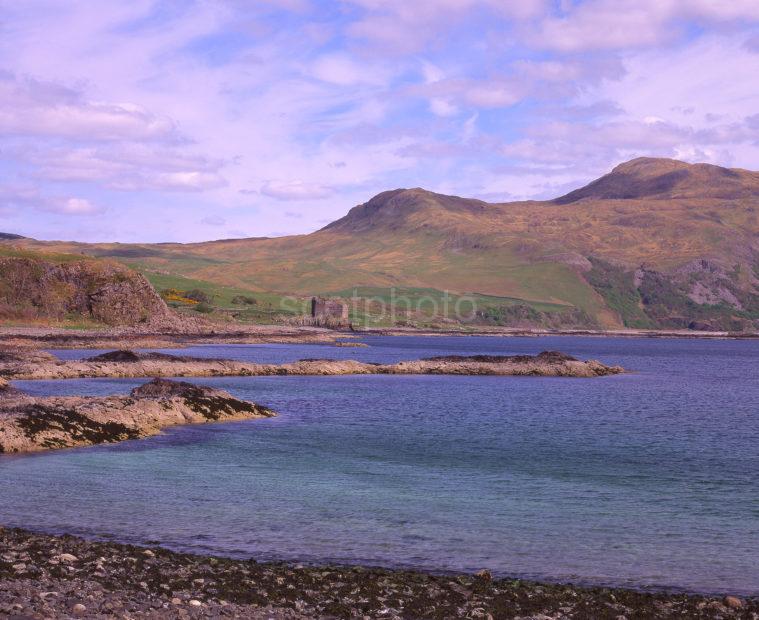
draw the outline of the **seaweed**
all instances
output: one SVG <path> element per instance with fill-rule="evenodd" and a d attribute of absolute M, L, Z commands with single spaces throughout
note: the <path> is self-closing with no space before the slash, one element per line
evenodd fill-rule
<path fill-rule="evenodd" d="M 527 355 L 502 356 L 492 355 L 478 355 L 466 356 L 454 355 L 423 358 L 423 361 L 466 362 L 493 363 L 522 363 L 537 362 L 557 363 L 569 361 L 578 361 L 577 359 L 567 354 L 557 351 L 544 351 L 535 356 Z"/>
<path fill-rule="evenodd" d="M 52 431 L 62 431 L 75 442 L 100 443 L 110 443 L 130 439 L 138 439 L 140 435 L 137 430 L 116 422 L 98 422 L 83 415 L 72 409 L 67 409 L 41 404 L 31 404 L 24 408 L 24 416 L 19 417 L 17 423 L 27 437 L 34 440 L 38 435 Z M 51 438 L 43 441 L 43 445 L 47 447 L 65 446 L 68 442 Z"/>

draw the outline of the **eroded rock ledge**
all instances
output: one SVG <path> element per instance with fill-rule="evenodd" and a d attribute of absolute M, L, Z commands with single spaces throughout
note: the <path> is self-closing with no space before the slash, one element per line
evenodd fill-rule
<path fill-rule="evenodd" d="M 128 397 L 59 397 L 35 398 L 16 390 L 0 379 L 0 453 L 16 453 L 108 443 L 151 436 L 159 433 L 161 429 L 175 425 L 271 417 L 276 414 L 265 407 L 237 399 L 224 391 L 183 382 L 157 379 L 134 389 Z"/>
<path fill-rule="evenodd" d="M 590 378 L 623 373 L 624 369 L 618 366 L 608 366 L 595 360 L 583 361 L 559 352 L 544 352 L 534 356 L 521 355 L 507 356 L 438 357 L 387 364 L 377 364 L 351 360 L 307 359 L 285 364 L 260 364 L 218 359 L 208 359 L 152 353 L 138 353 L 131 351 L 115 351 L 81 361 L 65 362 L 55 359 L 41 359 L 44 353 L 36 352 L 33 362 L 18 355 L 7 354 L 5 363 L 0 357 L 0 376 L 9 379 L 56 379 L 110 377 L 183 377 L 228 376 L 398 374 L 484 375 L 515 376 L 570 377 Z"/>

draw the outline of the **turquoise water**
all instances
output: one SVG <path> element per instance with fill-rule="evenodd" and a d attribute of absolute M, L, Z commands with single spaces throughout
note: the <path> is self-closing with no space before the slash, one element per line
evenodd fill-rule
<path fill-rule="evenodd" d="M 281 416 L 268 420 L 177 428 L 145 441 L 28 456 L 0 458 L 0 524 L 137 542 L 156 542 L 177 549 L 255 558 L 415 567 L 436 570 L 491 570 L 497 574 L 559 581 L 759 595 L 759 342 L 573 338 L 374 338 L 366 350 L 300 345 L 194 347 L 181 353 L 272 362 L 290 361 L 304 357 L 354 358 L 380 362 L 456 353 L 535 353 L 550 348 L 627 367 L 631 374 L 590 380 L 531 378 L 403 376 L 207 378 L 197 380 L 273 407 Z M 17 386 L 37 394 L 122 394 L 141 380 L 18 381 Z"/>

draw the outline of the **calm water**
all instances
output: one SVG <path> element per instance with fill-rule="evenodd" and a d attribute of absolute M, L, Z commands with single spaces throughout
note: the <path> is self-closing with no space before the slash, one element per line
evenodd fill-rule
<path fill-rule="evenodd" d="M 199 380 L 277 409 L 277 419 L 179 428 L 145 441 L 30 456 L 0 458 L 0 524 L 139 542 L 153 541 L 178 549 L 246 557 L 330 561 L 468 571 L 488 567 L 495 573 L 552 580 L 749 594 L 759 594 L 759 341 L 695 341 L 574 338 L 407 338 L 370 338 L 366 349 L 289 345 L 194 347 L 181 353 L 272 362 L 318 357 L 392 361 L 449 353 L 534 353 L 551 348 L 626 366 L 633 374 L 590 380 L 573 379 L 406 376 L 206 378 Z M 72 380 L 16 383 L 34 394 L 124 394 L 141 380 Z"/>

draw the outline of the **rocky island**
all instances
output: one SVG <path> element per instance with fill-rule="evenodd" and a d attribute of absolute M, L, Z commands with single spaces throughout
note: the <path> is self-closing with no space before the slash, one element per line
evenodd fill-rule
<path fill-rule="evenodd" d="M 63 361 L 46 352 L 32 349 L 7 349 L 0 352 L 0 453 L 13 453 L 82 446 L 148 437 L 167 427 L 182 424 L 250 419 L 274 416 L 274 412 L 262 406 L 239 400 L 224 391 L 160 377 L 178 377 L 303 375 L 418 374 L 568 377 L 589 378 L 622 373 L 623 369 L 617 366 L 608 366 L 596 361 L 582 361 L 563 353 L 547 351 L 534 356 L 445 356 L 387 364 L 368 363 L 351 360 L 307 359 L 285 364 L 259 364 L 220 359 L 209 359 L 152 352 L 142 353 L 126 350 L 116 350 L 79 361 Z M 106 377 L 133 378 L 152 377 L 153 381 L 132 390 L 129 396 L 87 397 L 32 397 L 14 388 L 9 380 L 100 378 Z"/>
<path fill-rule="evenodd" d="M 272 417 L 276 413 L 264 407 L 236 399 L 224 391 L 183 382 L 156 379 L 133 390 L 129 396 L 91 397 L 31 397 L 9 386 L 4 380 L 0 379 L 0 454 L 27 452 L 82 446 L 143 438 L 157 434 L 164 428 L 176 425 Z"/>
<path fill-rule="evenodd" d="M 525 355 L 505 356 L 459 356 L 437 357 L 387 364 L 370 363 L 352 360 L 306 359 L 284 364 L 261 364 L 222 359 L 213 359 L 154 353 L 139 353 L 127 350 L 111 352 L 79 361 L 62 361 L 42 351 L 16 350 L 0 355 L 0 378 L 29 380 L 110 377 L 184 377 L 229 376 L 316 375 L 400 374 L 473 375 L 563 377 L 590 378 L 623 373 L 624 369 L 618 366 L 608 366 L 595 360 L 583 361 L 559 352 L 546 351 L 534 356 Z"/>

